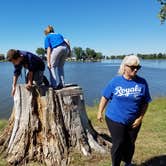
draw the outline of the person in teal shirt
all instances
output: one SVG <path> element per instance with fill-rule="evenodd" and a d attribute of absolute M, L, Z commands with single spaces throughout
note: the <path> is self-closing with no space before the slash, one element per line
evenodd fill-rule
<path fill-rule="evenodd" d="M 98 121 L 102 121 L 102 113 L 106 107 L 105 117 L 108 128 L 111 134 L 112 140 L 112 147 L 111 152 L 112 162 L 112 166 L 120 166 L 121 161 L 125 161 L 125 166 L 131 166 L 131 163 L 135 148 L 135 142 L 139 131 L 141 126 L 142 120 L 146 111 L 148 107 L 148 104 L 151 100 L 148 85 L 145 79 L 137 75 L 138 70 L 141 68 L 140 61 L 138 57 L 134 55 L 130 55 L 125 57 L 122 62 L 120 66 L 119 73 L 120 75 L 114 77 L 108 84 L 103 91 L 101 99 L 99 105 L 99 109 L 97 117 Z"/>

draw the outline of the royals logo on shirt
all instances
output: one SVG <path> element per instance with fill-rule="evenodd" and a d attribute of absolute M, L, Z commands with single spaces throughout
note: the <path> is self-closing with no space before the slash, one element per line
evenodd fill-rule
<path fill-rule="evenodd" d="M 120 86 L 118 86 L 115 88 L 115 92 L 114 95 L 119 96 L 126 96 L 127 97 L 131 95 L 135 97 L 139 96 L 141 92 L 141 87 L 140 87 L 137 85 L 133 86 L 135 87 L 128 88 L 124 88 Z"/>

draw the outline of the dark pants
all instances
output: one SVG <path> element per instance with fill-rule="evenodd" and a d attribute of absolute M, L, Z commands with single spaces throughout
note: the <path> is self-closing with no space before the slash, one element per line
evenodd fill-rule
<path fill-rule="evenodd" d="M 40 86 L 43 82 L 45 86 L 49 86 L 49 81 L 48 81 L 46 76 L 42 73 L 44 73 L 44 71 L 37 71 L 33 73 L 33 84 L 36 85 Z M 27 75 L 25 72 L 25 82 L 28 83 L 28 76 L 29 72 L 27 70 Z"/>
<path fill-rule="evenodd" d="M 137 128 L 132 128 L 131 126 L 127 126 L 120 123 L 115 122 L 110 119 L 107 117 L 105 117 L 107 125 L 111 135 L 112 139 L 111 158 L 112 156 L 112 166 L 120 166 L 121 161 L 123 161 L 126 163 L 131 163 L 132 158 L 134 153 L 135 147 L 135 143 L 137 136 L 138 133 L 141 126 L 140 124 Z"/>

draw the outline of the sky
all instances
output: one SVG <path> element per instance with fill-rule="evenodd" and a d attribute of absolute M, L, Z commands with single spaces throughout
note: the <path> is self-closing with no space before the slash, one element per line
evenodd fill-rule
<path fill-rule="evenodd" d="M 88 48 L 95 49 L 95 51 L 100 52 L 107 56 L 113 55 L 132 54 L 143 53 L 141 54 L 158 53 L 166 53 L 166 23 L 161 25 L 158 17 L 157 17 L 160 7 L 157 0 L 0 0 L 0 53 L 6 54 L 8 50 L 12 48 L 34 52 L 35 53 L 36 49 L 40 47 L 44 47 L 44 40 L 45 36 L 43 32 L 47 25 L 52 25 L 54 28 L 56 33 L 61 33 L 65 38 L 69 39 L 72 47 L 81 47 L 84 49 Z"/>

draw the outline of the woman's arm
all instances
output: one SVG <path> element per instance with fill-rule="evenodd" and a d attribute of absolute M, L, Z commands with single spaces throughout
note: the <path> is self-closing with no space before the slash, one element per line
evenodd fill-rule
<path fill-rule="evenodd" d="M 145 103 L 141 108 L 141 112 L 140 116 L 136 119 L 132 125 L 133 128 L 138 127 L 141 123 L 146 111 L 148 107 L 148 103 Z"/>
<path fill-rule="evenodd" d="M 49 46 L 47 49 L 47 64 L 50 69 L 51 67 L 50 59 L 51 55 L 51 48 Z"/>
<path fill-rule="evenodd" d="M 108 100 L 104 97 L 102 96 L 100 101 L 98 111 L 97 118 L 101 123 L 103 121 L 103 117 L 102 114 L 107 104 Z"/>

